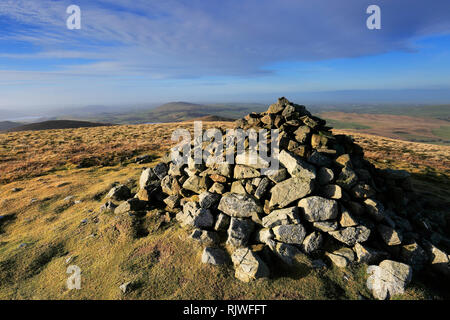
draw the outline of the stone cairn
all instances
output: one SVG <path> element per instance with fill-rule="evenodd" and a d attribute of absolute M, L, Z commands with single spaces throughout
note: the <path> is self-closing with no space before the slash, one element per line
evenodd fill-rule
<path fill-rule="evenodd" d="M 347 135 L 333 135 L 325 121 L 310 114 L 304 106 L 291 103 L 286 98 L 281 98 L 264 113 L 253 113 L 235 122 L 235 127 L 243 129 L 279 129 L 279 168 L 262 175 L 260 169 L 268 166 L 263 160 L 252 165 L 237 155 L 235 164 L 215 163 L 197 164 L 190 158 L 185 165 L 177 165 L 168 153 L 154 168 L 145 168 L 139 181 L 140 191 L 115 209 L 116 213 L 141 210 L 150 204 L 162 202 L 167 212 L 173 212 L 180 224 L 192 232 L 190 238 L 203 246 L 202 262 L 217 265 L 232 262 L 236 278 L 246 281 L 270 276 L 270 272 L 283 264 L 288 267 L 296 265 L 295 255 L 305 254 L 311 257 L 313 267 L 324 266 L 323 258 L 330 261 L 338 267 L 344 268 L 353 263 L 369 263 L 367 285 L 376 299 L 384 299 L 403 292 L 413 273 L 427 267 L 450 277 L 449 256 L 436 246 L 444 237 L 439 225 L 433 224 L 425 217 L 412 187 L 409 172 L 378 169 L 365 159 L 362 148 Z M 126 199 L 132 196 L 125 186 L 119 186 L 110 191 L 108 197 Z"/>

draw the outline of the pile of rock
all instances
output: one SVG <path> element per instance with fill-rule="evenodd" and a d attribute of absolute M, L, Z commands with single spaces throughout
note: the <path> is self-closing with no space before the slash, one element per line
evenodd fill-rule
<path fill-rule="evenodd" d="M 129 196 L 122 186 L 117 187 L 108 194 L 126 201 L 114 209 L 119 213 L 131 210 L 140 210 L 145 203 L 162 201 L 168 211 L 174 212 L 181 225 L 192 230 L 191 238 L 204 246 L 201 262 L 214 264 L 233 263 L 236 277 L 243 281 L 269 276 L 277 264 L 273 262 L 279 259 L 289 266 L 295 264 L 295 256 L 302 252 L 316 259 L 326 257 L 338 267 L 345 267 L 352 263 L 381 264 L 368 268 L 371 275 L 367 284 L 377 298 L 384 298 L 402 291 L 411 278 L 411 270 L 419 270 L 430 264 L 446 276 L 450 275 L 449 256 L 436 246 L 447 241 L 440 226 L 426 217 L 413 191 L 409 174 L 405 171 L 379 170 L 364 158 L 363 150 L 349 136 L 332 134 L 325 121 L 310 114 L 305 107 L 281 98 L 265 112 L 248 114 L 244 119 L 236 121 L 236 128 L 249 129 L 278 129 L 279 158 L 280 168 L 262 175 L 260 169 L 269 167 L 265 161 L 248 162 L 244 157 L 236 156 L 234 164 L 209 162 L 198 165 L 190 158 L 185 165 L 176 164 L 168 154 L 156 167 L 144 169 L 140 179 L 140 189 L 134 199 L 124 199 Z M 269 130 L 268 144 L 271 138 Z"/>

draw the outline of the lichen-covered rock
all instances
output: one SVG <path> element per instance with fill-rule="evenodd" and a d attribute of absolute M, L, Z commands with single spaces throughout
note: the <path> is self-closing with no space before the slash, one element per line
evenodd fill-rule
<path fill-rule="evenodd" d="M 252 232 L 254 229 L 254 222 L 248 219 L 243 219 L 231 217 L 230 224 L 228 230 L 228 234 L 227 245 L 234 247 L 245 247 L 247 244 Z"/>
<path fill-rule="evenodd" d="M 209 186 L 208 182 L 207 177 L 200 177 L 196 175 L 189 177 L 183 184 L 183 188 L 187 190 L 189 190 L 198 194 L 202 193 L 204 191 L 208 190 L 208 186 Z"/>
<path fill-rule="evenodd" d="M 253 178 L 261 176 L 261 174 L 259 170 L 258 169 L 247 166 L 241 165 L 236 165 L 234 169 L 234 179 L 244 179 Z"/>
<path fill-rule="evenodd" d="M 134 198 L 132 198 L 122 203 L 117 207 L 115 208 L 114 213 L 117 214 L 122 214 L 128 212 L 139 211 L 144 210 L 147 204 L 147 202 Z"/>
<path fill-rule="evenodd" d="M 205 245 L 212 246 L 218 243 L 219 241 L 219 235 L 215 232 L 198 229 L 196 229 L 191 233 L 190 238 L 196 241 L 202 245 Z"/>
<path fill-rule="evenodd" d="M 291 244 L 298 244 L 298 245 L 302 244 L 306 234 L 305 228 L 300 224 L 292 224 L 288 225 L 280 225 L 273 228 L 272 230 L 275 236 L 275 239 L 281 242 Z"/>
<path fill-rule="evenodd" d="M 366 227 L 361 225 L 354 227 L 349 227 L 334 231 L 329 232 L 329 234 L 339 241 L 349 246 L 353 246 L 357 243 L 359 243 L 367 241 L 370 235 L 371 231 Z"/>
<path fill-rule="evenodd" d="M 298 205 L 303 211 L 305 217 L 307 221 L 311 222 L 324 221 L 334 219 L 337 217 L 339 212 L 338 207 L 338 203 L 334 200 L 332 200 L 317 196 L 310 196 L 312 197 L 305 198 L 299 201 Z"/>
<path fill-rule="evenodd" d="M 301 223 L 298 214 L 298 207 L 289 207 L 291 208 L 286 208 L 272 211 L 270 214 L 262 218 L 262 225 L 266 228 L 272 228 L 279 225 L 296 224 Z"/>
<path fill-rule="evenodd" d="M 340 268 L 344 268 L 348 266 L 348 264 L 354 261 L 354 253 L 351 249 L 347 248 L 341 248 L 341 249 L 334 251 L 331 253 L 327 252 L 326 255 L 336 266 Z"/>
<path fill-rule="evenodd" d="M 291 176 L 298 176 L 302 177 L 306 179 L 314 180 L 316 177 L 316 170 L 314 166 L 302 160 L 298 157 L 288 151 L 282 150 L 279 154 L 278 158 L 280 162 L 287 170 Z"/>
<path fill-rule="evenodd" d="M 313 232 L 306 236 L 302 244 L 302 248 L 305 253 L 309 254 L 314 252 L 320 249 L 322 245 L 323 241 L 323 237 L 321 233 L 319 232 Z"/>
<path fill-rule="evenodd" d="M 127 200 L 131 198 L 131 193 L 130 189 L 126 186 L 122 184 L 114 187 L 110 190 L 106 196 L 107 199 L 111 199 L 119 201 L 123 201 Z"/>
<path fill-rule="evenodd" d="M 259 256 L 248 248 L 237 248 L 233 253 L 231 257 L 233 264 L 235 268 L 235 277 L 240 280 L 244 282 L 249 282 L 256 279 L 268 277 L 270 274 L 269 268 Z"/>
<path fill-rule="evenodd" d="M 369 277 L 367 281 L 367 286 L 375 298 L 380 300 L 384 300 L 398 294 L 403 294 L 406 287 L 412 279 L 412 269 L 409 265 L 390 260 L 384 260 L 378 266 L 374 265 L 370 266 L 367 270 Z"/>
<path fill-rule="evenodd" d="M 207 247 L 203 249 L 202 258 L 202 263 L 216 265 L 220 265 L 225 264 L 229 261 L 229 257 L 227 253 L 222 249 L 218 248 Z"/>
<path fill-rule="evenodd" d="M 155 175 L 161 180 L 162 179 L 168 174 L 168 168 L 166 164 L 161 162 L 156 165 L 153 170 Z"/>
<path fill-rule="evenodd" d="M 308 195 L 313 192 L 314 185 L 313 181 L 309 178 L 305 179 L 299 176 L 296 176 L 276 184 L 271 190 L 270 208 L 278 207 L 283 208 L 289 205 L 295 201 L 300 199 Z"/>
<path fill-rule="evenodd" d="M 199 208 L 197 202 L 187 202 L 183 207 L 183 211 L 179 212 L 176 216 L 177 220 L 181 223 L 182 226 L 190 226 L 198 228 L 211 228 L 214 224 L 214 218 L 209 209 Z"/>
<path fill-rule="evenodd" d="M 228 193 L 223 195 L 221 199 L 219 204 L 218 209 L 229 216 L 242 218 L 247 217 L 251 217 L 259 214 L 263 212 L 261 205 L 252 196 L 244 194 Z"/>
<path fill-rule="evenodd" d="M 207 209 L 211 208 L 212 207 L 216 204 L 217 204 L 220 199 L 220 196 L 221 195 L 212 193 L 205 191 L 199 195 L 199 203 L 200 207 Z"/>

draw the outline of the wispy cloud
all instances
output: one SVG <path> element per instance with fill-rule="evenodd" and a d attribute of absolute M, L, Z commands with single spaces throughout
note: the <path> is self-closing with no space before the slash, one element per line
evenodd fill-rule
<path fill-rule="evenodd" d="M 345 1 L 325 0 L 308 1 L 288 0 L 189 0 L 154 0 L 61 0 L 1 0 L 0 8 L 0 65 L 3 81 L 35 81 L 44 79 L 57 81 L 73 76 L 75 80 L 80 77 L 112 77 L 142 77 L 147 80 L 176 79 L 200 79 L 206 77 L 267 77 L 280 71 L 275 66 L 282 62 L 325 61 L 332 59 L 361 57 L 399 51 L 415 52 L 417 39 L 436 34 L 450 34 L 450 2 L 446 0 L 434 0 L 431 4 L 420 0 L 397 1 L 387 0 L 374 1 L 382 7 L 382 30 L 374 32 L 367 29 L 365 23 L 367 16 L 365 10 L 373 1 L 349 0 Z M 71 4 L 80 5 L 82 12 L 82 30 L 66 30 L 66 8 Z M 38 72 L 27 68 L 33 61 L 41 66 Z M 28 44 L 32 49 L 21 49 L 21 44 Z M 329 67 L 321 67 L 321 73 Z M 31 61 L 24 65 L 18 62 Z M 8 70 L 1 65 L 8 65 Z"/>

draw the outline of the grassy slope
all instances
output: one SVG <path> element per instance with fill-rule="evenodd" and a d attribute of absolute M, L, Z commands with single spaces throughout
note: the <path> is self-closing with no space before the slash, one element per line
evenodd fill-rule
<path fill-rule="evenodd" d="M 200 263 L 201 249 L 187 239 L 188 234 L 174 222 L 156 210 L 151 211 L 134 226 L 126 219 L 117 219 L 111 214 L 99 214 L 98 209 L 102 202 L 102 197 L 109 189 L 113 182 L 125 183 L 134 188 L 143 166 L 124 160 L 110 167 L 72 168 L 51 171 L 40 177 L 27 178 L 0 186 L 0 213 L 4 216 L 0 221 L 0 298 L 13 299 L 192 299 L 358 299 L 360 295 L 370 298 L 365 286 L 365 265 L 355 266 L 353 270 L 342 270 L 332 267 L 320 272 L 309 267 L 310 260 L 300 256 L 298 266 L 292 271 L 278 269 L 271 279 L 246 284 L 234 279 L 231 266 L 218 268 Z M 431 183 L 441 194 L 443 201 L 450 198 L 449 191 L 445 186 L 449 180 L 449 148 L 414 144 L 363 135 L 354 137 L 365 146 L 368 155 L 377 165 L 404 168 L 416 173 L 415 185 L 426 189 Z M 148 125 L 102 128 L 119 143 L 126 143 L 132 136 L 136 139 L 134 143 L 143 145 L 140 153 L 161 154 L 161 149 L 145 144 L 151 134 L 157 143 L 168 147 L 172 125 Z M 82 269 L 82 290 L 67 291 L 65 284 L 67 278 L 66 269 L 69 264 L 75 264 Z M 432 291 L 423 289 L 423 283 L 419 281 L 410 286 L 401 299 L 421 299 L 436 295 Z M 98 128 L 59 131 L 58 136 L 65 135 L 66 143 L 71 139 L 78 140 L 77 132 L 86 137 L 94 137 L 99 134 Z M 34 149 L 26 151 L 38 155 L 39 145 L 35 142 L 55 137 L 26 133 L 15 133 L 22 135 Z M 134 290 L 124 296 L 117 287 L 121 284 L 130 280 L 134 281 Z M 412 150 L 408 158 L 399 157 L 398 150 Z M 83 202 L 76 204 L 63 200 L 70 195 Z M 12 192 L 15 187 L 24 188 L 19 192 Z M 70 256 L 74 259 L 68 264 L 64 261 Z M 12 151 L 14 142 L 11 138 L 9 145 Z M 104 151 L 114 153 L 112 148 Z"/>

